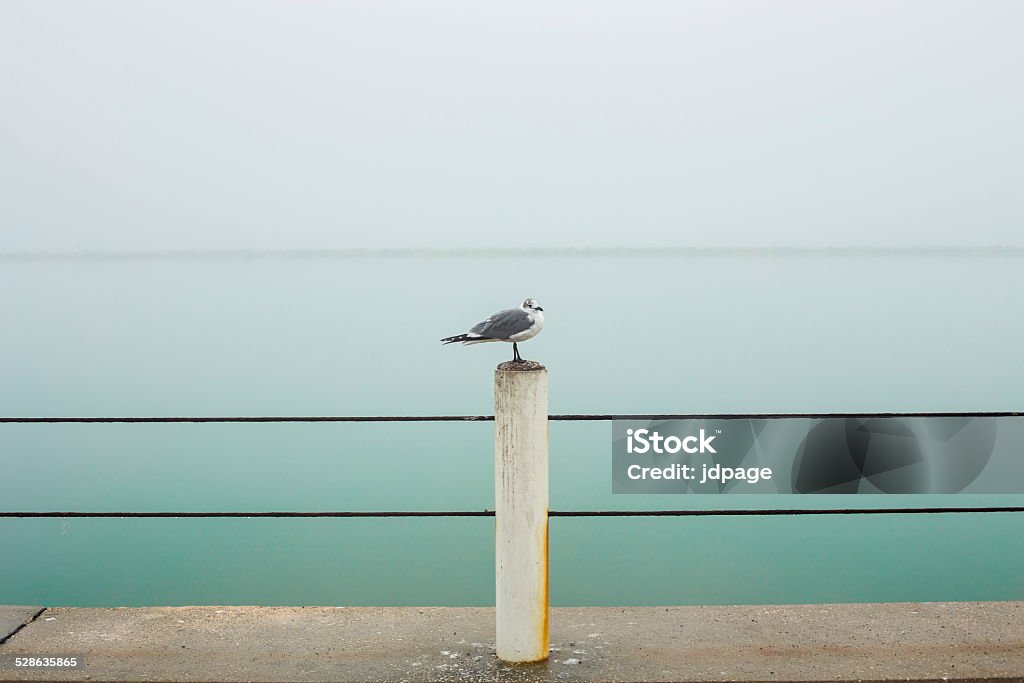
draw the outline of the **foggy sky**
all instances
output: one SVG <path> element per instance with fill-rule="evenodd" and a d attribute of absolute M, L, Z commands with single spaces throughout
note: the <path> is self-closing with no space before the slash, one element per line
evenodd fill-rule
<path fill-rule="evenodd" d="M 981 245 L 1024 244 L 1024 131 L 1024 2 L 534 2 L 53 2 L 4 0 L 0 8 L 0 251 L 425 247 Z"/>

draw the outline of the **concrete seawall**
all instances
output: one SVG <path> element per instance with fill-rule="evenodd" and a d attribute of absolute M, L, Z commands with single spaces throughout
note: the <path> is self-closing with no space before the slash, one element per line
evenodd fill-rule
<path fill-rule="evenodd" d="M 499 662 L 494 655 L 495 616 L 493 608 L 237 607 L 65 608 L 0 607 L 0 660 L 23 655 L 84 656 L 85 666 L 72 671 L 0 668 L 0 680 L 219 681 L 593 681 L 1024 680 L 1024 602 L 681 607 L 563 608 L 551 609 L 551 657 L 545 664 L 510 665 Z"/>

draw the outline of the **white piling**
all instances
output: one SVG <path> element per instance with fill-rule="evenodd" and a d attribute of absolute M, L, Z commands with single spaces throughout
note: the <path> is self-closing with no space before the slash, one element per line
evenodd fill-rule
<path fill-rule="evenodd" d="M 532 662 L 547 659 L 549 652 L 548 547 L 548 406 L 547 373 L 543 366 L 530 362 L 515 364 L 510 362 L 499 365 L 495 372 L 495 527 L 496 549 L 496 654 L 500 659 L 510 662 Z M 513 370 L 508 367 L 527 368 Z"/>

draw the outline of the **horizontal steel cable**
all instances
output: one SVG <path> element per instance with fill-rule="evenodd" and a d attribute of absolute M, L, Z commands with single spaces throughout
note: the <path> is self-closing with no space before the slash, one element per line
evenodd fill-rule
<path fill-rule="evenodd" d="M 0 417 L 0 423 L 209 423 L 340 422 L 429 422 L 452 421 L 494 421 L 491 415 L 465 416 L 308 416 L 158 417 Z M 51 512 L 0 512 L 0 518 L 101 518 L 105 517 L 150 518 L 310 517 L 332 518 L 439 517 L 492 517 L 493 511 L 479 511 L 398 511 L 376 512 L 371 511 L 329 512 L 268 511 L 260 512 L 91 512 L 73 511 Z M 726 516 L 785 516 L 867 514 L 934 514 L 959 513 L 1024 512 L 1024 507 L 997 506 L 989 507 L 867 508 L 720 510 L 566 511 L 549 511 L 551 517 Z M 929 417 L 1021 417 L 1024 412 L 918 412 L 914 413 L 773 413 L 751 414 L 564 414 L 548 416 L 554 421 L 671 420 L 694 419 L 771 419 L 804 418 L 816 419 L 853 417 L 870 418 Z"/>
<path fill-rule="evenodd" d="M 210 423 L 285 423 L 292 422 L 305 423 L 328 422 L 469 422 L 494 421 L 494 415 L 444 415 L 440 416 L 244 416 L 144 417 L 0 417 L 0 423 Z M 707 419 L 735 420 L 744 419 L 814 419 L 837 418 L 970 417 L 1024 417 L 1024 412 L 1003 411 L 999 412 L 959 412 L 801 413 L 719 414 L 552 414 L 548 419 L 554 421 L 670 420 Z"/>
<path fill-rule="evenodd" d="M 344 512 L 328 511 L 316 512 L 286 511 L 222 512 L 125 512 L 41 511 L 37 512 L 23 511 L 0 512 L 0 518 L 224 518 L 261 517 L 282 518 L 374 518 L 415 517 L 493 517 L 495 513 L 491 510 L 475 511 L 352 511 Z M 795 509 L 745 509 L 657 510 L 549 511 L 550 517 L 665 517 L 696 516 L 795 516 L 818 515 L 989 513 L 1002 512 L 1024 512 L 1024 506 L 994 506 L 990 507 L 938 507 Z"/>

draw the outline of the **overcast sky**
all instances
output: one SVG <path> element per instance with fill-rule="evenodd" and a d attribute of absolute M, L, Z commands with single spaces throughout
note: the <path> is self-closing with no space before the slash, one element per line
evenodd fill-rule
<path fill-rule="evenodd" d="M 750 2 L 420 2 L 56 2 L 4 0 L 0 8 L 0 251 L 394 247 L 786 245 L 1024 245 L 1024 39 L 1024 1 Z"/>

